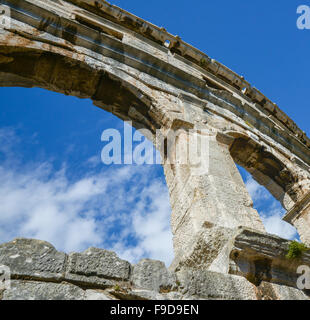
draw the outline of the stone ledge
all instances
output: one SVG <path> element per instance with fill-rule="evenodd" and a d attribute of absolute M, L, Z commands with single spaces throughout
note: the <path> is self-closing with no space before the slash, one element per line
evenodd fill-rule
<path fill-rule="evenodd" d="M 73 253 L 69 255 L 59 252 L 49 243 L 42 241 L 30 239 L 16 239 L 11 242 L 0 245 L 0 264 L 4 264 L 11 268 L 12 274 L 11 289 L 0 292 L 0 299 L 7 300 L 262 300 L 266 299 L 285 300 L 309 300 L 308 296 L 303 292 L 291 286 L 269 283 L 280 277 L 275 271 L 279 264 L 273 262 L 280 260 L 278 253 L 284 253 L 287 248 L 287 241 L 280 238 L 246 229 L 239 229 L 237 234 L 232 241 L 234 246 L 231 252 L 234 258 L 234 253 L 238 253 L 238 259 L 230 259 L 230 271 L 238 274 L 219 273 L 204 269 L 196 269 L 185 265 L 176 272 L 169 271 L 163 262 L 148 259 L 144 259 L 135 265 L 121 259 L 113 252 L 101 249 L 91 248 L 81 253 Z M 244 266 L 250 265 L 258 257 L 263 256 L 267 259 L 272 259 L 271 275 L 275 275 L 269 280 L 262 277 L 260 283 L 255 285 L 246 279 L 244 272 L 248 270 Z M 308 254 L 303 262 L 307 262 L 309 258 Z M 274 252 L 274 248 L 278 248 L 276 254 Z M 268 242 L 271 246 L 268 250 Z M 252 245 L 254 249 L 248 248 Z"/>
<path fill-rule="evenodd" d="M 270 234 L 242 227 L 235 229 L 213 227 L 212 229 L 204 228 L 196 237 L 193 242 L 195 244 L 187 250 L 186 254 L 175 258 L 175 259 L 170 267 L 170 271 L 177 272 L 183 269 L 190 268 L 194 270 L 204 270 L 224 274 L 229 274 L 241 276 L 258 286 L 263 281 L 292 287 L 296 289 L 297 277 L 298 279 L 297 268 L 301 265 L 306 265 L 310 267 L 310 252 L 305 252 L 300 259 L 290 259 L 286 258 L 289 248 L 290 241 Z M 211 231 L 212 237 L 208 237 Z"/>
<path fill-rule="evenodd" d="M 130 263 L 124 260 L 119 259 L 116 253 L 110 251 L 94 248 L 90 248 L 81 253 L 73 253 L 69 254 L 67 267 L 66 274 L 72 274 L 87 277 L 93 277 L 117 280 L 121 280 L 125 281 L 129 280 L 131 269 Z"/>
<path fill-rule="evenodd" d="M 240 228 L 238 234 L 234 238 L 232 247 L 230 254 L 229 273 L 243 276 L 258 285 L 263 281 L 295 287 L 296 287 L 297 277 L 298 277 L 297 270 L 298 266 L 303 265 L 310 266 L 310 253 L 304 253 L 300 259 L 289 259 L 285 257 L 289 250 L 289 245 L 290 241 L 281 238 L 274 235 L 258 232 L 250 229 Z"/>
<path fill-rule="evenodd" d="M 31 239 L 18 238 L 10 242 L 0 245 L 0 265 L 4 265 L 10 267 L 12 279 L 21 279 L 51 282 L 60 282 L 64 281 L 88 288 L 104 288 L 113 286 L 119 281 L 129 281 L 131 269 L 130 263 L 117 257 L 116 253 L 102 249 L 90 248 L 81 253 L 72 253 L 68 255 L 62 252 L 59 252 L 48 242 Z"/>
<path fill-rule="evenodd" d="M 310 202 L 310 193 L 307 193 L 303 198 L 296 203 L 295 204 L 286 214 L 283 218 L 283 220 L 289 223 L 291 223 L 298 218 L 298 216 L 302 215 L 308 208 L 309 210 Z"/>
<path fill-rule="evenodd" d="M 10 268 L 12 277 L 16 277 L 44 279 L 48 281 L 59 281 L 63 278 L 65 271 L 65 267 L 67 256 L 65 253 L 59 252 L 48 242 L 30 239 L 17 238 L 10 242 L 0 245 L 0 265 L 5 265 Z"/>

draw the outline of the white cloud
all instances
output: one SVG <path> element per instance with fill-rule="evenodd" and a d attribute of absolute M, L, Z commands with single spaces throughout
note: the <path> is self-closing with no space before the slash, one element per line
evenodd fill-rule
<path fill-rule="evenodd" d="M 251 196 L 252 200 L 255 202 L 257 201 L 270 200 L 270 195 L 266 189 L 260 185 L 248 174 L 247 177 L 245 184 L 246 184 L 246 187 Z"/>
<path fill-rule="evenodd" d="M 90 158 L 86 161 L 86 165 L 90 166 L 90 167 L 94 168 L 101 164 L 101 161 L 100 156 L 96 155 L 97 156 L 94 156 Z"/>
<path fill-rule="evenodd" d="M 254 207 L 258 210 L 264 224 L 265 228 L 268 233 L 274 234 L 286 239 L 297 239 L 298 236 L 296 228 L 281 219 L 285 215 L 285 211 L 281 205 L 264 187 L 260 185 L 253 179 L 251 175 L 247 174 L 245 182 L 246 187 L 254 203 Z"/>
<path fill-rule="evenodd" d="M 13 130 L 3 129 L 0 132 L 0 146 L 7 146 L 0 149 L 6 160 L 0 163 L 0 242 L 9 241 L 16 237 L 34 238 L 49 241 L 59 250 L 68 252 L 85 250 L 88 246 L 95 246 L 116 251 L 121 257 L 129 260 L 134 263 L 144 257 L 163 260 L 168 266 L 173 259 L 172 240 L 170 225 L 170 208 L 167 188 L 164 181 L 156 177 L 154 173 L 155 168 L 151 166 L 132 166 L 116 167 L 105 169 L 98 173 L 93 171 L 94 157 L 89 160 L 89 172 L 75 181 L 70 180 L 67 176 L 67 171 L 65 164 L 61 170 L 56 172 L 50 163 L 18 163 L 10 160 L 18 154 L 11 152 L 12 146 L 19 141 Z"/>
<path fill-rule="evenodd" d="M 273 234 L 274 234 L 286 239 L 297 239 L 297 233 L 295 228 L 291 225 L 282 220 L 283 214 L 281 211 L 275 210 L 271 213 L 271 216 L 270 213 L 265 214 L 265 212 L 262 216 L 262 219 L 265 226 L 267 232 Z"/>
<path fill-rule="evenodd" d="M 33 170 L 26 169 L 23 173 L 4 167 L 0 167 L 0 198 L 1 204 L 0 213 L 1 241 L 6 241 L 17 236 L 32 237 L 49 241 L 59 248 L 69 251 L 84 247 L 90 244 L 100 244 L 100 238 L 97 232 L 95 220 L 91 211 L 85 206 L 89 202 L 93 202 L 91 207 L 95 207 L 99 204 L 94 200 L 105 188 L 105 181 L 94 177 L 84 178 L 74 183 L 70 183 L 67 179 L 64 171 L 53 174 L 51 168 L 47 165 L 43 165 Z M 76 239 L 73 245 L 72 239 Z M 80 233 L 79 229 L 84 231 Z M 77 232 L 79 236 L 74 233 Z"/>

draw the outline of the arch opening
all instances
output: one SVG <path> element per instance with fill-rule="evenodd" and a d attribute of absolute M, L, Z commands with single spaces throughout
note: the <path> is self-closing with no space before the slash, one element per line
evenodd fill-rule
<path fill-rule="evenodd" d="M 0 53 L 0 87 L 10 87 L 39 88 L 83 99 L 90 99 L 94 105 L 114 115 L 119 119 L 131 122 L 135 129 L 145 128 L 153 134 L 166 120 L 164 115 L 157 108 L 156 100 L 150 95 L 151 91 L 129 73 L 125 73 L 119 65 L 123 62 L 118 62 L 96 53 L 95 56 L 78 53 L 67 40 L 62 46 L 55 43 L 38 42 L 35 38 L 8 32 L 1 36 Z M 164 256 L 157 249 L 146 257 L 164 260 L 168 265 L 173 257 L 172 248 L 168 245 L 170 240 L 169 216 L 164 220 L 160 218 L 161 225 L 154 229 L 159 232 L 153 234 L 154 239 L 163 234 L 161 228 L 165 221 L 164 235 L 157 240 L 158 244 L 165 240 L 166 244 L 162 246 L 162 252 L 168 249 L 169 253 Z M 158 190 L 153 194 L 168 197 L 168 201 L 163 201 L 167 207 L 162 212 L 167 214 L 168 206 L 170 210 L 169 193 Z M 156 182 L 161 185 L 161 189 L 166 189 L 161 166 L 161 172 Z M 136 223 L 141 223 L 142 215 L 136 215 Z M 143 243 L 153 243 L 150 238 Z M 145 173 L 145 177 L 151 177 L 151 173 Z M 158 208 L 160 203 L 153 201 Z M 156 221 L 152 224 L 156 227 Z M 119 121 L 118 126 L 122 125 Z M 139 231 L 142 232 L 142 226 Z M 150 200 L 146 200 L 148 204 Z"/>
<path fill-rule="evenodd" d="M 298 198 L 299 194 L 295 187 L 298 181 L 297 177 L 294 174 L 281 158 L 271 149 L 246 135 L 234 133 L 229 134 L 234 138 L 230 146 L 230 153 L 239 171 L 253 202 L 253 206 L 258 212 L 267 232 L 291 240 L 295 239 L 300 241 L 300 237 L 295 227 L 288 223 L 282 220 L 287 212 Z"/>
<path fill-rule="evenodd" d="M 283 207 L 281 203 L 269 192 L 269 190 L 255 180 L 254 179 L 251 174 L 242 167 L 237 165 L 239 171 L 245 184 L 246 188 L 250 195 L 253 202 L 253 208 L 257 210 L 267 232 L 271 234 L 274 234 L 282 238 L 290 240 L 295 240 L 300 241 L 300 237 L 298 232 L 296 228 L 290 224 L 282 220 L 286 213 L 286 211 Z"/>
<path fill-rule="evenodd" d="M 235 162 L 249 172 L 258 183 L 263 186 L 281 203 L 285 210 L 288 210 L 298 198 L 298 191 L 294 187 L 298 181 L 298 178 L 278 155 L 275 154 L 271 148 L 270 149 L 248 137 L 237 137 L 232 144 L 230 148 L 230 152 Z"/>
<path fill-rule="evenodd" d="M 91 99 L 95 105 L 107 111 L 112 113 L 123 120 L 132 120 L 134 126 L 138 129 L 142 127 L 154 132 L 159 126 L 153 118 L 149 114 L 149 109 L 152 104 L 152 98 L 143 92 L 140 88 L 118 76 L 117 77 L 118 69 L 113 67 L 109 72 L 95 64 L 95 60 L 88 60 L 84 57 L 79 56 L 65 50 L 56 50 L 49 47 L 43 50 L 28 48 L 26 43 L 21 46 L 0 46 L 0 87 L 36 87 L 84 99 Z M 130 109 L 139 110 L 140 117 L 138 121 L 130 116 Z M 133 80 L 129 75 L 127 78 Z"/>
<path fill-rule="evenodd" d="M 110 113 L 96 108 L 89 108 L 90 100 L 83 100 L 40 89 L 0 88 L 2 99 L 1 133 L 0 138 L 6 147 L 1 149 L 0 165 L 2 179 L 0 184 L 2 208 L 0 216 L 0 242 L 6 242 L 19 235 L 49 241 L 60 250 L 71 251 L 81 251 L 92 245 L 115 251 L 123 258 L 135 262 L 141 258 L 151 258 L 165 261 L 168 266 L 173 257 L 170 224 L 170 211 L 169 196 L 161 166 L 136 166 L 122 165 L 115 168 L 109 168 L 100 163 L 100 154 L 103 144 L 100 140 L 102 130 L 109 128 L 119 129 L 122 134 L 124 122 Z M 58 151 L 58 165 L 51 159 L 54 152 L 48 153 L 48 145 L 52 146 L 52 151 Z M 31 140 L 34 130 L 37 134 L 32 137 L 40 143 Z M 49 136 L 50 141 L 39 140 Z M 44 156 L 35 157 L 36 151 Z M 87 154 L 88 149 L 97 154 Z M 70 130 L 76 130 L 74 136 Z M 40 152 L 38 145 L 43 148 Z"/>

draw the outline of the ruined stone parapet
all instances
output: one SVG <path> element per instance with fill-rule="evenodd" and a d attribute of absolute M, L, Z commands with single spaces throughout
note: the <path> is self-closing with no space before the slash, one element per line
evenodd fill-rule
<path fill-rule="evenodd" d="M 264 299 L 285 300 L 308 300 L 309 298 L 305 293 L 291 286 L 280 285 L 269 282 L 267 278 L 261 279 L 260 283 L 254 284 L 242 276 L 226 274 L 188 267 L 181 268 L 178 272 L 172 272 L 167 269 L 163 262 L 148 259 L 144 259 L 135 265 L 121 259 L 113 252 L 101 249 L 91 248 L 81 253 L 66 254 L 58 251 L 50 244 L 44 241 L 18 238 L 8 243 L 0 245 L 0 265 L 5 265 L 11 269 L 11 288 L 0 292 L 0 300 L 153 300 L 260 300 Z"/>

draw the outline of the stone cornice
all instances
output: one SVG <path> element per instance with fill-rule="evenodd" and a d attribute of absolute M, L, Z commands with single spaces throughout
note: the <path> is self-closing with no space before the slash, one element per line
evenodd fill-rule
<path fill-rule="evenodd" d="M 310 148 L 310 140 L 303 131 L 299 129 L 297 125 L 274 103 L 264 95 L 241 76 L 236 73 L 191 45 L 181 40 L 180 37 L 172 35 L 163 28 L 160 28 L 126 11 L 103 0 L 66 0 L 82 7 L 92 7 L 97 9 L 97 12 L 102 12 L 107 18 L 117 22 L 152 40 L 157 42 L 162 45 L 168 47 L 171 52 L 176 52 L 190 61 L 214 75 L 233 87 L 238 89 L 240 95 L 249 97 L 253 101 L 261 105 L 268 113 L 273 115 L 306 145 Z"/>
<path fill-rule="evenodd" d="M 307 209 L 309 208 L 310 204 L 310 192 L 309 191 L 303 198 L 296 202 L 294 206 L 289 210 L 283 218 L 283 220 L 289 223 L 291 223 Z"/>

